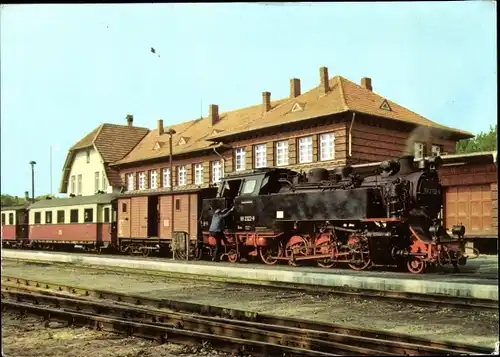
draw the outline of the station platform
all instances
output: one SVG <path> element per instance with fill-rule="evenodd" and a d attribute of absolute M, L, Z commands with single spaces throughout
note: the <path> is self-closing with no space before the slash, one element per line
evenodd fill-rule
<path fill-rule="evenodd" d="M 2 249 L 2 259 L 14 259 L 31 260 L 39 262 L 72 264 L 105 267 L 117 267 L 131 269 L 158 271 L 169 273 L 199 275 L 253 282 L 267 282 L 267 286 L 274 282 L 281 285 L 285 284 L 304 285 L 357 290 L 367 290 L 419 294 L 440 295 L 493 300 L 498 301 L 498 260 L 496 256 L 482 256 L 469 262 L 464 266 L 460 267 L 460 273 L 454 273 L 452 268 L 445 268 L 438 272 L 419 275 L 390 271 L 382 271 L 372 270 L 359 272 L 346 269 L 323 269 L 315 267 L 291 267 L 283 264 L 271 266 L 257 263 L 242 263 L 232 264 L 224 262 L 216 263 L 204 261 L 193 261 L 183 262 L 162 258 L 118 256 L 103 256 L 84 254 L 63 253 Z"/>

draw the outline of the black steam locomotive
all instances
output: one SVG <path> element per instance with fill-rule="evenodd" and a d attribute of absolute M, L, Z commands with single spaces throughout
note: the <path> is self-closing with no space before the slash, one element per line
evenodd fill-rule
<path fill-rule="evenodd" d="M 226 238 L 224 255 L 232 262 L 259 256 L 264 263 L 271 264 L 284 260 L 294 267 L 304 261 L 315 261 L 319 266 L 328 268 L 340 263 L 348 264 L 354 270 L 364 270 L 373 265 L 400 266 L 413 273 L 422 273 L 427 266 L 451 264 L 456 268 L 466 263 L 464 234 L 466 229 L 462 226 L 453 227 L 451 237 L 444 228 L 442 221 L 443 194 L 437 171 L 442 161 L 440 157 L 428 158 L 420 161 L 417 168 L 412 155 L 382 162 L 375 173 L 364 175 L 350 166 L 329 170 L 322 168 L 311 169 L 307 174 L 279 168 L 260 169 L 245 173 L 234 173 L 225 177 L 218 190 L 216 198 L 204 199 L 201 225 L 204 244 L 213 255 L 215 239 L 207 232 L 213 211 L 236 206 L 233 214 L 226 219 Z"/>

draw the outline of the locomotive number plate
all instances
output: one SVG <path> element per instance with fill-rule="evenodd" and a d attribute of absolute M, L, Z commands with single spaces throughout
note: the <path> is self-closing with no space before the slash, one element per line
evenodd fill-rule
<path fill-rule="evenodd" d="M 250 222 L 255 221 L 255 216 L 241 216 L 240 219 L 240 221 Z"/>

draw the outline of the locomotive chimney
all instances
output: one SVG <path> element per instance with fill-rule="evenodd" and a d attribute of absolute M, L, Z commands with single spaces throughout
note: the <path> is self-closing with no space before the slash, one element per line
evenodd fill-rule
<path fill-rule="evenodd" d="M 404 156 L 399 159 L 400 168 L 399 172 L 402 174 L 406 174 L 414 171 L 414 156 L 410 155 L 406 156 Z"/>

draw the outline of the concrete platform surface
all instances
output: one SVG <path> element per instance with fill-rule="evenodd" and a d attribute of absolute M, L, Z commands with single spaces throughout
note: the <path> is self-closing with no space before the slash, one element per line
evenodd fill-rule
<path fill-rule="evenodd" d="M 243 280 L 252 280 L 334 287 L 345 287 L 353 289 L 367 289 L 381 291 L 387 291 L 455 296 L 493 300 L 498 301 L 498 280 L 490 278 L 481 279 L 478 266 L 474 273 L 445 274 L 433 274 L 417 275 L 389 272 L 358 272 L 338 269 L 298 268 L 283 266 L 269 266 L 257 264 L 229 264 L 194 261 L 195 262 L 181 262 L 163 259 L 115 256 L 101 256 L 85 254 L 78 254 L 38 252 L 14 250 L 2 250 L 2 257 L 14 259 L 30 259 L 39 261 L 94 265 L 103 267 L 107 266 L 134 269 L 152 270 L 178 273 L 204 275 Z M 497 261 L 496 257 L 483 258 L 483 263 L 494 266 Z"/>

